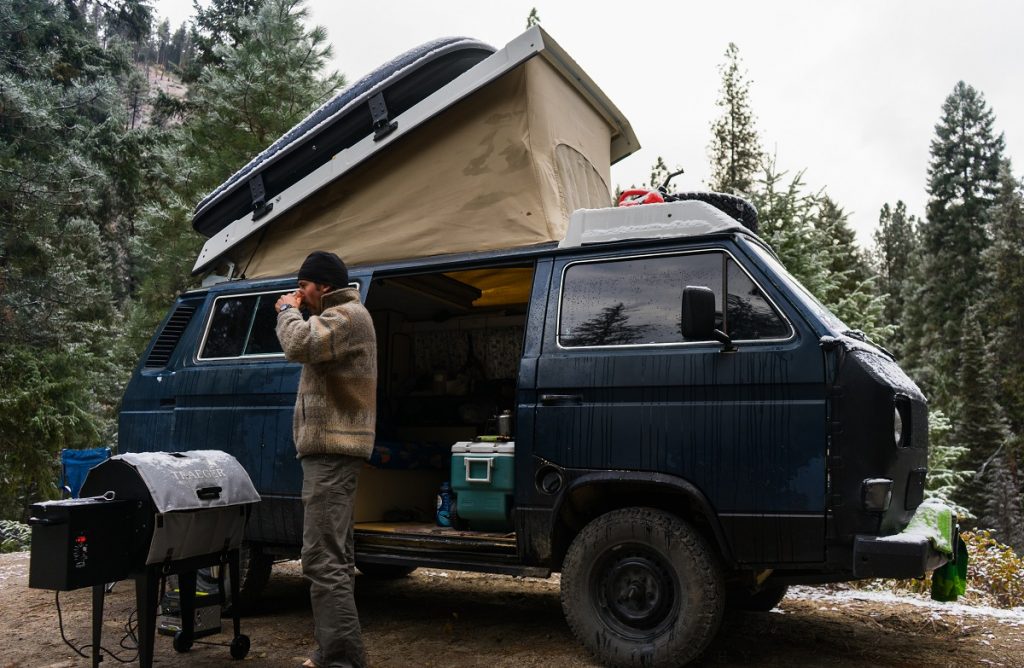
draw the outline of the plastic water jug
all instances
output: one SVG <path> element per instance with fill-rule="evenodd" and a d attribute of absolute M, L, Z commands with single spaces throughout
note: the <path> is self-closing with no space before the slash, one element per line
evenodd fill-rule
<path fill-rule="evenodd" d="M 451 515 L 452 505 L 452 497 L 450 482 L 446 481 L 441 484 L 437 498 L 436 525 L 443 527 L 448 527 L 452 526 L 452 519 Z"/>

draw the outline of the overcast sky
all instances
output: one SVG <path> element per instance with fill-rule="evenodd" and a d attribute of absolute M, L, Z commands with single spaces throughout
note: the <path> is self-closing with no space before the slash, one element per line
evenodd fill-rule
<path fill-rule="evenodd" d="M 729 41 L 737 43 L 751 80 L 751 101 L 764 148 L 777 156 L 778 167 L 793 173 L 803 169 L 809 188 L 823 188 L 846 209 L 862 243 L 869 243 L 882 203 L 904 199 L 911 213 L 923 216 L 929 145 L 945 99 L 959 79 L 980 90 L 995 113 L 997 131 L 1003 132 L 1018 177 L 1024 164 L 1024 80 L 1021 57 L 1024 3 L 1014 1 L 878 0 L 699 2 L 637 2 L 590 0 L 484 2 L 479 0 L 350 2 L 307 0 L 313 22 L 324 26 L 334 47 L 334 64 L 351 82 L 403 51 L 440 36 L 472 36 L 500 48 L 525 29 L 526 15 L 536 5 L 544 29 L 580 64 L 628 118 L 643 148 L 612 167 L 613 183 L 623 186 L 646 181 L 656 157 L 662 155 L 670 167 L 682 166 L 687 172 L 672 183 L 679 190 L 704 188 L 709 175 L 707 151 L 720 80 L 717 68 Z M 156 12 L 176 25 L 191 15 L 191 0 L 155 0 Z"/>

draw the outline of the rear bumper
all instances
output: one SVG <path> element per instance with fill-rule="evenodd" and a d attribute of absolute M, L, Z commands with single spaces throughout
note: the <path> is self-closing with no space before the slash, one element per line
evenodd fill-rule
<path fill-rule="evenodd" d="M 935 549 L 927 537 L 901 534 L 893 537 L 857 536 L 854 541 L 853 560 L 853 573 L 856 578 L 919 578 L 948 562 L 951 557 Z"/>

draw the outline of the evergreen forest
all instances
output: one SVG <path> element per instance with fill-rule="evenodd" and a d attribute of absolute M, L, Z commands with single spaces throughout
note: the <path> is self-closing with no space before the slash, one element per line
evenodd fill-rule
<path fill-rule="evenodd" d="M 331 48 L 323 28 L 310 26 L 302 0 L 211 0 L 179 27 L 160 20 L 147 0 L 0 0 L 0 519 L 23 519 L 29 502 L 57 496 L 57 459 L 61 449 L 117 444 L 117 411 L 124 384 L 176 294 L 195 285 L 189 271 L 203 240 L 190 226 L 194 205 L 265 147 L 346 85 L 345 77 L 329 68 Z M 936 117 L 927 176 L 928 207 L 921 217 L 910 214 L 902 201 L 882 202 L 871 248 L 859 246 L 845 210 L 826 190 L 808 190 L 801 170 L 783 168 L 764 148 L 751 99 L 751 82 L 737 46 L 730 43 L 721 60 L 718 116 L 709 129 L 710 189 L 744 196 L 758 208 L 762 235 L 793 274 L 859 336 L 888 348 L 931 400 L 928 494 L 957 505 L 963 518 L 1024 554 L 1022 471 L 1024 464 L 1024 358 L 1012 336 L 1024 325 L 1024 236 L 1024 188 L 1007 155 L 995 112 L 969 82 L 955 82 Z M 652 169 L 651 185 L 662 183 L 670 170 L 660 158 Z"/>

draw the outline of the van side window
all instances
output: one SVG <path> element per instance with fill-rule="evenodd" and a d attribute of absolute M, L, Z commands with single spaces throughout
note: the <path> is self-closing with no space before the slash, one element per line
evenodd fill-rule
<path fill-rule="evenodd" d="M 720 252 L 668 256 L 658 256 L 598 262 L 583 262 L 569 266 L 564 276 L 559 331 L 559 344 L 568 347 L 630 345 L 682 342 L 680 309 L 683 288 L 689 284 L 710 287 L 715 293 L 717 318 L 716 327 L 722 327 L 723 256 Z"/>
<path fill-rule="evenodd" d="M 716 327 L 725 331 L 735 340 L 780 339 L 789 337 L 790 327 L 744 270 L 729 256 L 720 251 L 574 263 L 567 268 L 563 279 L 559 327 L 559 343 L 565 347 L 665 344 L 686 342 L 681 333 L 681 301 L 685 286 L 706 286 L 715 293 Z M 723 293 L 727 295 L 725 316 L 723 319 Z"/>
<path fill-rule="evenodd" d="M 735 340 L 775 339 L 789 337 L 789 326 L 781 317 L 767 299 L 763 293 L 743 270 L 733 260 L 728 259 L 728 287 L 727 312 L 728 334 Z"/>
<path fill-rule="evenodd" d="M 250 326 L 254 309 L 258 300 L 258 296 L 252 295 L 243 297 L 229 297 L 217 299 L 214 306 L 214 312 L 201 357 L 211 358 L 237 357 L 241 355 Z"/>
<path fill-rule="evenodd" d="M 283 353 L 280 343 L 276 333 L 277 315 L 274 305 L 280 293 L 275 293 L 271 295 L 261 295 L 259 303 L 255 313 L 252 329 L 244 351 L 244 355 L 267 354 L 278 354 Z"/>
<path fill-rule="evenodd" d="M 212 359 L 235 358 L 256 355 L 281 354 L 282 350 L 276 335 L 276 313 L 273 307 L 278 297 L 286 292 L 279 290 L 271 293 L 218 297 L 214 303 L 213 312 L 199 359 Z"/>

